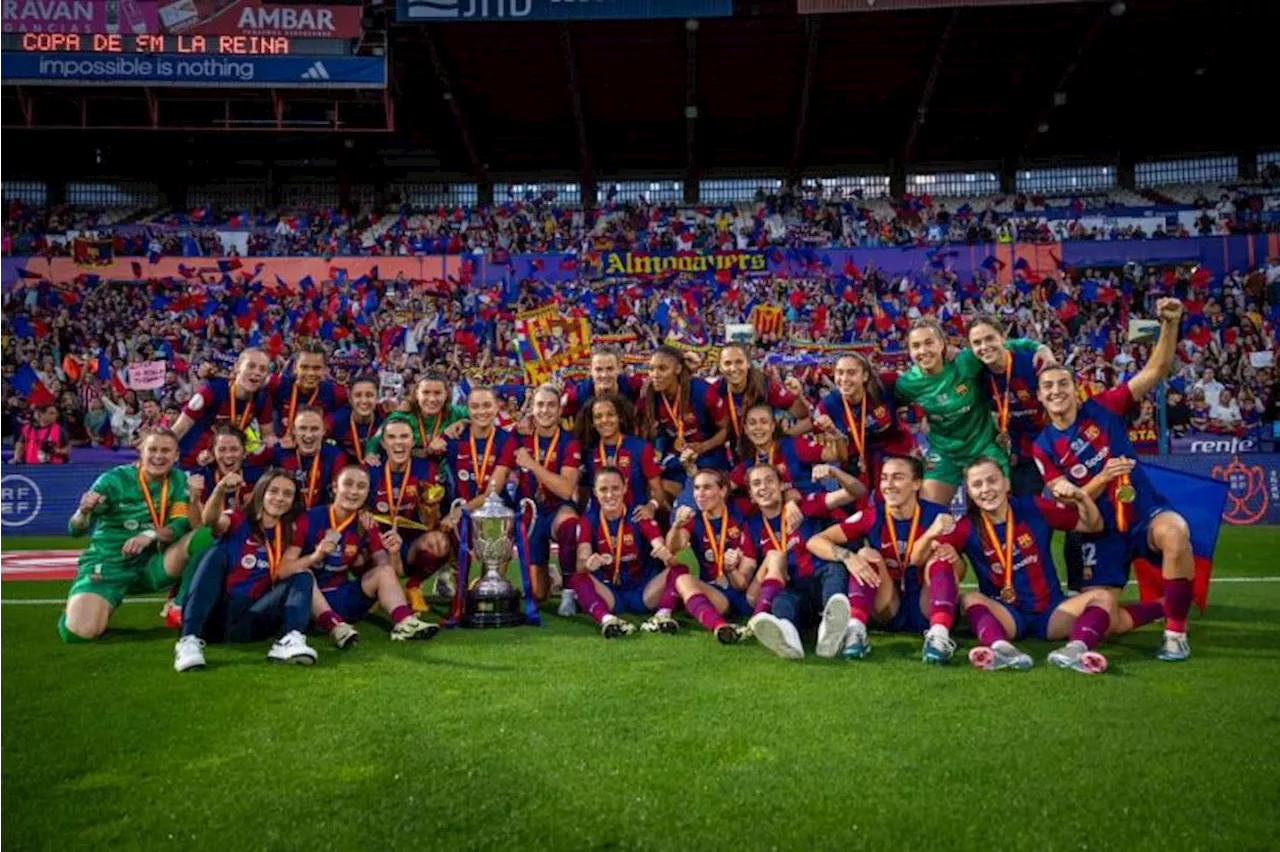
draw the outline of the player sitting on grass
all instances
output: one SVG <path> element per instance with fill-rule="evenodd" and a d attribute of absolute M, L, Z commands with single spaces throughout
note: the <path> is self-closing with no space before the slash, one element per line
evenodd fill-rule
<path fill-rule="evenodd" d="M 744 538 L 744 556 L 760 564 L 765 576 L 749 627 L 763 647 L 786 659 L 804 659 L 799 630 L 820 619 L 816 653 L 822 657 L 833 657 L 840 649 L 850 617 L 845 566 L 820 560 L 807 551 L 805 541 L 819 533 L 831 521 L 845 518 L 841 508 L 857 498 L 845 488 L 836 491 L 811 494 L 796 504 L 784 505 L 782 479 L 772 465 L 755 465 L 747 472 L 747 481 L 753 502 L 761 511 L 747 520 L 748 535 Z M 773 575 L 774 571 L 788 578 L 785 588 Z M 851 487 L 862 488 L 855 478 L 845 474 Z M 827 476 L 833 470 L 820 470 L 814 475 Z"/>
<path fill-rule="evenodd" d="M 647 519 L 639 520 L 627 514 L 624 478 L 616 468 L 606 467 L 596 471 L 593 488 L 596 504 L 579 520 L 577 570 L 567 581 L 576 594 L 578 606 L 600 624 L 604 638 L 615 638 L 633 633 L 636 626 L 619 617 L 618 613 L 648 614 L 657 608 L 667 584 L 667 572 L 660 563 L 671 564 L 673 558 L 656 523 Z M 664 632 L 674 632 L 672 618 Z"/>
<path fill-rule="evenodd" d="M 939 515 L 919 543 L 920 548 L 932 550 L 931 558 L 952 558 L 955 548 L 962 548 L 976 572 L 980 591 L 963 594 L 962 605 L 980 645 L 970 650 L 969 659 L 977 669 L 1030 669 L 1033 659 L 1010 643 L 1024 637 L 1053 640 L 1068 638 L 1068 645 L 1049 654 L 1050 663 L 1085 673 L 1101 673 L 1107 668 L 1106 658 L 1095 651 L 1113 621 L 1112 600 L 1106 592 L 1098 589 L 1066 599 L 1061 589 L 1050 546 L 1053 530 L 1095 532 L 1103 525 L 1096 505 L 1085 491 L 1063 480 L 1052 485 L 1053 498 L 1011 496 L 1011 481 L 996 460 L 980 459 L 965 470 L 964 484 L 969 503 L 967 517 L 958 522 L 948 514 Z"/>
<path fill-rule="evenodd" d="M 954 568 L 949 560 L 930 559 L 925 567 L 926 553 L 915 545 L 921 534 L 930 528 L 936 518 L 949 512 L 949 508 L 919 499 L 924 473 L 923 463 L 914 457 L 886 456 L 880 466 L 879 497 L 870 509 L 827 529 L 807 542 L 808 551 L 821 559 L 844 562 L 851 573 L 848 584 L 851 612 L 842 655 L 847 658 L 864 658 L 870 651 L 866 629 L 871 623 L 888 632 L 925 633 L 922 657 L 926 662 L 941 664 L 950 661 L 956 647 L 950 636 L 958 595 Z M 860 560 L 837 560 L 837 548 L 848 543 L 857 543 L 866 539 L 869 545 L 858 552 Z"/>
<path fill-rule="evenodd" d="M 59 635 L 67 642 L 97 639 L 106 629 L 111 615 L 128 594 L 162 591 L 174 584 L 181 575 L 187 559 L 186 537 L 191 527 L 188 508 L 187 475 L 173 467 L 178 459 L 178 439 L 169 429 L 147 433 L 139 448 L 139 462 L 116 467 L 102 474 L 83 496 L 67 527 L 74 537 L 92 530 L 89 544 L 78 560 L 78 574 L 69 592 L 66 609 L 58 624 Z"/>
<path fill-rule="evenodd" d="M 395 641 L 433 637 L 439 626 L 419 619 L 407 602 L 399 583 L 401 538 L 394 527 L 380 533 L 365 505 L 370 487 L 370 476 L 363 468 L 346 467 L 338 475 L 331 504 L 312 509 L 297 521 L 293 541 L 283 557 L 287 566 L 311 571 L 317 582 L 312 595 L 312 612 L 319 627 L 327 632 L 339 650 L 357 641 L 359 635 L 351 623 L 362 619 L 374 605 L 380 603 L 392 622 L 391 639 Z"/>
<path fill-rule="evenodd" d="M 283 634 L 267 652 L 270 661 L 312 664 L 317 654 L 307 643 L 304 633 L 309 622 L 314 579 L 301 560 L 285 563 L 286 545 L 293 540 L 295 522 L 300 513 L 297 488 L 290 473 L 272 468 L 260 478 L 245 512 L 235 511 L 217 518 L 213 531 L 222 540 L 200 557 L 183 607 L 182 634 L 175 648 L 174 669 L 180 672 L 205 666 L 204 640 L 235 642 L 259 641 L 278 632 Z"/>
<path fill-rule="evenodd" d="M 689 614 L 715 635 L 722 644 L 734 644 L 743 637 L 746 629 L 725 621 L 725 614 L 748 619 L 753 613 L 752 598 L 759 595 L 759 584 L 755 581 L 756 563 L 743 555 L 743 540 L 746 528 L 742 518 L 727 505 L 728 477 L 721 471 L 700 470 L 693 477 L 693 496 L 698 510 L 682 505 L 676 511 L 672 527 L 666 538 L 668 547 L 674 554 L 691 546 L 699 567 L 699 576 L 684 574 L 676 579 L 676 588 Z"/>

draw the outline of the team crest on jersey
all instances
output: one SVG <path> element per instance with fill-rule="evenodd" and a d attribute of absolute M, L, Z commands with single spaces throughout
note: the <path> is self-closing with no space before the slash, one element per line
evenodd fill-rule
<path fill-rule="evenodd" d="M 1030 548 L 1033 544 L 1033 537 L 1028 533 L 1023 533 L 1017 537 L 1017 545 L 1021 548 Z"/>
<path fill-rule="evenodd" d="M 623 537 L 623 546 L 634 546 L 634 537 L 629 533 L 625 533 Z"/>
<path fill-rule="evenodd" d="M 738 527 L 734 526 L 730 526 L 726 534 L 729 538 L 736 538 L 741 536 L 741 531 Z"/>
<path fill-rule="evenodd" d="M 358 545 L 349 544 L 344 547 L 344 555 L 347 560 L 354 558 L 358 552 Z"/>
<path fill-rule="evenodd" d="M 139 529 L 139 521 L 131 519 L 126 521 L 125 521 L 123 525 L 126 530 L 133 531 Z"/>
<path fill-rule="evenodd" d="M 966 384 L 960 384 L 955 387 L 956 394 L 960 396 L 965 395 L 968 389 Z"/>
<path fill-rule="evenodd" d="M 389 511 L 390 507 L 389 503 L 385 501 L 377 501 L 376 507 L 379 512 L 385 512 Z"/>
<path fill-rule="evenodd" d="M 1029 391 L 1025 388 L 1020 388 L 1016 390 L 1016 395 L 1019 400 L 1025 402 L 1030 400 L 1031 396 Z"/>
<path fill-rule="evenodd" d="M 1087 467 L 1083 463 L 1078 463 L 1070 469 L 1069 473 L 1073 479 L 1083 479 L 1087 477 L 1088 473 Z"/>
<path fill-rule="evenodd" d="M 463 470 L 459 470 L 457 474 L 459 481 L 469 481 L 471 478 L 471 473 L 465 469 Z"/>
<path fill-rule="evenodd" d="M 251 554 L 242 557 L 241 562 L 241 566 L 246 569 L 251 570 L 256 567 L 258 561 L 255 555 Z"/>
<path fill-rule="evenodd" d="M 877 405 L 872 412 L 872 417 L 876 419 L 881 419 L 887 416 L 887 408 L 883 405 Z"/>
<path fill-rule="evenodd" d="M 1100 431 L 1096 425 L 1090 424 L 1084 430 L 1085 438 L 1091 441 L 1099 437 Z"/>

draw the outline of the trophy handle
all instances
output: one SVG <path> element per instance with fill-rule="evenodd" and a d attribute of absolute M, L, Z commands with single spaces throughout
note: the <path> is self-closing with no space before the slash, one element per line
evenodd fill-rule
<path fill-rule="evenodd" d="M 520 501 L 519 506 L 522 516 L 527 505 L 529 510 L 531 523 L 537 519 L 538 515 L 537 505 L 533 499 L 526 497 Z"/>

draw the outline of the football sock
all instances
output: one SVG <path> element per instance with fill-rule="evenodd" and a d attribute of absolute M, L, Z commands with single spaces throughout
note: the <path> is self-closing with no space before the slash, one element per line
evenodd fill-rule
<path fill-rule="evenodd" d="M 869 619 L 869 615 L 874 605 L 876 589 L 863 583 L 850 575 L 847 586 L 851 618 L 866 625 Z"/>
<path fill-rule="evenodd" d="M 673 610 L 679 601 L 680 597 L 675 584 L 679 578 L 689 572 L 684 565 L 672 565 L 667 570 L 667 575 L 664 587 L 660 597 L 657 609 L 669 612 Z"/>
<path fill-rule="evenodd" d="M 592 619 L 600 624 L 609 613 L 609 607 L 596 590 L 590 575 L 583 573 L 574 573 L 569 582 L 577 598 L 579 608 L 589 614 Z"/>
<path fill-rule="evenodd" d="M 949 630 L 953 625 L 958 596 L 958 589 L 954 571 L 950 562 L 938 561 L 927 566 L 927 586 L 930 609 L 929 618 L 931 625 L 941 625 Z"/>
<path fill-rule="evenodd" d="M 1122 608 L 1132 620 L 1134 629 L 1163 618 L 1165 612 L 1163 600 L 1122 604 Z"/>
<path fill-rule="evenodd" d="M 1192 599 L 1192 583 L 1190 579 L 1180 578 L 1173 578 L 1164 580 L 1164 603 L 1165 629 L 1170 632 L 1185 633 L 1186 629 L 1186 623 Z"/>
<path fill-rule="evenodd" d="M 578 529 L 578 524 L 573 519 L 562 522 L 555 536 L 558 547 L 558 559 L 562 582 L 567 588 L 567 579 L 575 573 L 576 567 L 576 556 Z"/>
<path fill-rule="evenodd" d="M 400 604 L 393 609 L 389 615 L 389 617 L 393 624 L 399 624 L 400 622 L 413 615 L 413 609 L 407 604 Z"/>
<path fill-rule="evenodd" d="M 1104 607 L 1092 605 L 1086 608 L 1076 620 L 1069 635 L 1069 640 L 1082 642 L 1091 650 L 1095 649 L 1105 635 L 1110 625 L 1110 614 Z"/>
<path fill-rule="evenodd" d="M 995 642 L 1006 640 L 1007 636 L 1003 627 L 997 618 L 985 604 L 975 604 L 967 609 L 965 614 L 980 644 L 984 646 L 991 647 Z"/>
<path fill-rule="evenodd" d="M 321 630 L 327 633 L 331 631 L 337 624 L 345 622 L 334 610 L 328 609 L 316 617 L 316 621 Z"/>
<path fill-rule="evenodd" d="M 774 598 L 784 589 L 784 584 L 776 579 L 770 578 L 762 582 L 757 601 L 753 609 L 753 615 L 761 613 L 767 613 L 771 611 Z"/>
<path fill-rule="evenodd" d="M 685 603 L 686 611 L 708 630 L 713 632 L 725 623 L 724 619 L 717 611 L 706 595 L 700 593 L 693 596 Z"/>

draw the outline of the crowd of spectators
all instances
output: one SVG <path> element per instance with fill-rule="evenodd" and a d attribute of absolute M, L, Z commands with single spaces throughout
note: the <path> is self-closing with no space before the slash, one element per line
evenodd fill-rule
<path fill-rule="evenodd" d="M 59 256 L 72 254 L 71 234 L 110 242 L 116 255 L 207 256 L 324 256 L 462 254 L 500 250 L 514 253 L 619 250 L 664 251 L 808 246 L 816 248 L 1183 238 L 1195 235 L 1247 233 L 1280 228 L 1272 214 L 1280 207 L 1280 175 L 1275 182 L 1233 187 L 1214 199 L 1199 196 L 1183 208 L 1200 213 L 1192 220 L 1169 223 L 1162 217 L 1151 218 L 1147 224 L 1117 219 L 1117 203 L 1104 192 L 1054 198 L 1023 193 L 968 200 L 910 196 L 898 200 L 826 197 L 808 192 L 769 194 L 762 189 L 753 203 L 689 206 L 648 203 L 645 198 L 612 199 L 593 211 L 561 204 L 551 192 L 503 199 L 488 207 L 387 208 L 376 210 L 232 210 L 212 207 L 162 212 L 123 211 L 91 212 L 63 208 L 37 209 L 12 201 L 5 206 L 4 254 Z M 1146 193 L 1150 205 L 1177 203 L 1155 191 Z M 228 231 L 248 235 L 237 241 L 226 238 Z"/>
<path fill-rule="evenodd" d="M 1191 267 L 1087 269 L 1005 287 L 981 272 L 963 280 L 950 270 L 928 267 L 913 274 L 893 274 L 871 267 L 850 276 L 826 272 L 798 278 L 768 277 L 711 282 L 702 277 L 594 281 L 583 278 L 551 285 L 537 278 L 520 282 L 518 293 L 469 281 L 317 281 L 305 290 L 262 282 L 243 274 L 218 281 L 156 280 L 125 285 L 101 282 L 56 286 L 44 281 L 19 280 L 4 295 L 3 437 L 9 442 L 40 416 L 14 376 L 28 364 L 51 398 L 72 446 L 126 446 L 145 426 L 172 423 L 203 378 L 226 371 L 235 352 L 253 344 L 264 348 L 280 370 L 303 341 L 320 340 L 330 352 L 330 369 L 340 381 L 372 370 L 399 374 L 407 387 L 428 367 L 446 369 L 461 391 L 467 382 L 504 386 L 521 383 L 522 371 L 514 353 L 514 312 L 556 299 L 563 314 L 588 317 L 594 336 L 608 335 L 637 364 L 663 339 L 677 338 L 692 347 L 724 340 L 726 324 L 750 322 L 753 304 L 784 307 L 782 328 L 758 340 L 757 358 L 808 351 L 804 344 L 871 344 L 886 368 L 908 366 L 903 343 L 910 320 L 924 314 L 936 314 L 958 339 L 975 311 L 1003 316 L 1014 334 L 1044 340 L 1095 390 L 1122 381 L 1139 369 L 1149 353 L 1145 344 L 1127 339 L 1128 320 L 1146 315 L 1162 294 L 1180 297 L 1187 307 L 1177 370 L 1168 393 L 1168 426 L 1175 436 L 1194 430 L 1236 435 L 1269 433 L 1277 407 L 1275 352 L 1280 311 L 1280 259 L 1217 279 Z M 166 360 L 166 381 L 155 391 L 139 392 L 126 386 L 130 364 Z M 816 393 L 828 378 L 821 369 L 790 368 Z M 1157 413 L 1148 402 L 1137 423 L 1154 427 Z"/>

